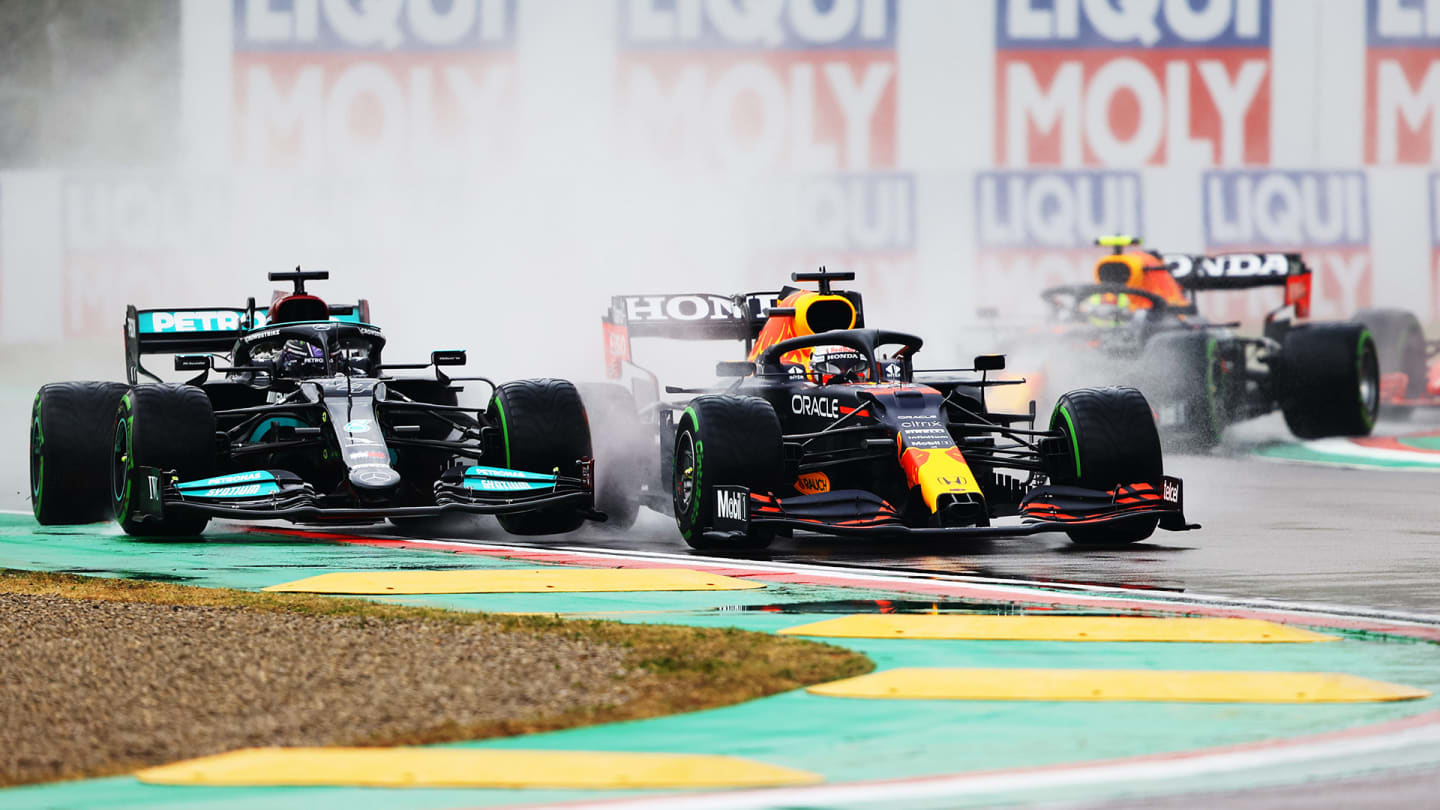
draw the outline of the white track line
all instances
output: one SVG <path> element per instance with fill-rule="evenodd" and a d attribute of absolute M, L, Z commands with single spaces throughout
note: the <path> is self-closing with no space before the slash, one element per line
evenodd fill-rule
<path fill-rule="evenodd" d="M 720 557 L 705 557 L 682 553 L 611 549 L 587 546 L 567 546 L 468 540 L 461 538 L 425 539 L 386 536 L 377 538 L 441 547 L 582 554 L 619 560 L 642 562 L 648 560 L 687 565 L 701 565 L 751 570 L 760 573 L 799 573 L 853 581 L 861 588 L 866 583 L 903 583 L 930 582 L 959 584 L 984 589 L 999 598 L 1033 599 L 1037 592 L 1070 594 L 1123 600 L 1151 605 L 1200 606 L 1264 610 L 1343 619 L 1367 619 L 1421 626 L 1440 626 L 1440 615 L 1319 603 L 1313 603 L 1161 590 L 1129 590 L 1119 586 L 1102 586 L 980 577 L 971 575 L 890 571 L 882 568 L 805 563 L 748 560 Z"/>
<path fill-rule="evenodd" d="M 654 808 L 683 808 L 687 810 L 712 810 L 744 808 L 843 806 L 872 802 L 887 807 L 901 800 L 957 798 L 1124 783 L 1160 782 L 1265 769 L 1300 763 L 1342 760 L 1415 746 L 1440 744 L 1440 722 L 1393 733 L 1383 732 L 1354 738 L 1290 744 L 1280 743 L 1268 748 L 1183 753 L 1157 760 L 1086 763 L 1059 767 L 909 779 L 845 783 L 805 788 L 790 788 L 693 795 L 673 795 L 625 800 L 557 804 L 551 806 L 568 810 L 647 810 Z"/>

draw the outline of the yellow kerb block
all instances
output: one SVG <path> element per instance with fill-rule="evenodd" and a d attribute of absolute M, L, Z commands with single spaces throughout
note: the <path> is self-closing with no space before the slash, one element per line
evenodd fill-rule
<path fill-rule="evenodd" d="M 727 756 L 673 754 L 434 748 L 254 748 L 144 769 L 135 774 L 140 781 L 151 784 L 206 786 L 316 786 L 587 789 L 742 788 L 808 785 L 823 781 L 818 774 Z"/>
<path fill-rule="evenodd" d="M 1092 641 L 1107 642 L 1164 642 L 1281 643 L 1335 641 L 1337 637 L 1261 620 L 1222 618 L 1160 618 L 1138 617 L 928 614 L 864 614 L 840 617 L 781 630 L 780 634 L 819 637 L 854 638 L 894 638 L 936 640 Z"/>
<path fill-rule="evenodd" d="M 1427 690 L 1338 673 L 1288 672 L 1040 669 L 899 668 L 809 687 L 810 693 L 827 696 L 881 699 L 928 699 L 990 701 L 1085 701 L 1315 703 L 1399 701 L 1428 697 Z"/>
<path fill-rule="evenodd" d="M 264 591 L 364 595 L 412 595 L 480 593 L 553 593 L 746 590 L 764 588 L 762 583 L 686 569 L 586 569 L 585 568 L 511 569 L 337 572 L 266 587 Z"/>

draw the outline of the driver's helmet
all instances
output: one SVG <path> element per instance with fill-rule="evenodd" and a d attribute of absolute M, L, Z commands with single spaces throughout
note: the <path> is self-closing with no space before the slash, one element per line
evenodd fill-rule
<path fill-rule="evenodd" d="M 293 338 L 286 341 L 277 358 L 277 367 L 280 375 L 292 377 L 309 377 L 324 375 L 326 368 L 326 359 L 321 346 L 302 339 Z"/>
<path fill-rule="evenodd" d="M 851 348 L 842 346 L 820 346 L 812 350 L 810 366 L 814 381 L 823 384 L 868 381 L 870 376 L 870 365 L 865 355 Z"/>

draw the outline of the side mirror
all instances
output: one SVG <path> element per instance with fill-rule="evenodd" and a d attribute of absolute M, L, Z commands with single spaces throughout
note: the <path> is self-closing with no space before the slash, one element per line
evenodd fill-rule
<path fill-rule="evenodd" d="M 742 377 L 749 376 L 755 372 L 755 364 L 748 361 L 719 361 L 716 366 L 716 376 L 721 377 Z"/>
<path fill-rule="evenodd" d="M 174 369 L 177 371 L 207 371 L 211 369 L 213 365 L 213 357 L 210 355 L 175 355 L 174 360 Z"/>
<path fill-rule="evenodd" d="M 466 364 L 467 358 L 465 350 L 437 350 L 431 352 L 431 363 L 435 366 L 461 366 Z"/>
<path fill-rule="evenodd" d="M 1005 355 L 1001 354 L 995 354 L 993 355 L 980 355 L 975 357 L 974 362 L 974 367 L 976 371 L 986 372 L 1003 370 L 1006 366 Z"/>

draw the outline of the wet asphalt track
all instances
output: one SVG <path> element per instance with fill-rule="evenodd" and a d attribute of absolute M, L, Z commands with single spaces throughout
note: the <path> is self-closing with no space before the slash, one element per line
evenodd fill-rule
<path fill-rule="evenodd" d="M 1440 614 L 1440 474 L 1322 467 L 1262 460 L 1248 454 L 1247 446 L 1284 435 L 1278 416 L 1232 430 L 1223 451 L 1205 456 L 1168 454 L 1166 471 L 1184 478 L 1187 517 L 1204 528 L 1184 533 L 1159 532 L 1147 542 L 1115 549 L 1079 549 L 1058 533 L 982 541 L 960 539 L 922 542 L 834 538 L 812 535 L 777 540 L 770 550 L 753 558 L 1052 581 L 1161 589 Z M 642 509 L 641 520 L 627 533 L 591 529 L 535 543 L 691 554 L 668 519 Z M 489 523 L 477 529 L 483 539 L 516 542 Z M 1400 432 L 1428 427 L 1434 421 L 1383 426 L 1380 432 Z"/>
<path fill-rule="evenodd" d="M 1440 473 L 1346 469 L 1283 463 L 1255 458 L 1247 450 L 1258 442 L 1288 438 L 1281 418 L 1273 416 L 1230 430 L 1223 450 L 1208 456 L 1167 454 L 1166 471 L 1184 478 L 1187 517 L 1204 528 L 1186 533 L 1159 532 L 1147 542 L 1117 549 L 1080 549 L 1059 534 L 980 541 L 959 539 L 924 543 L 830 538 L 812 535 L 780 540 L 767 552 L 769 559 L 1149 588 L 1422 612 L 1440 615 Z M 670 519 L 643 509 L 640 522 L 627 533 L 590 529 L 557 538 L 518 538 L 505 534 L 490 520 L 451 521 L 435 533 L 462 539 L 689 553 Z M 25 432 L 14 428 L 0 439 L 0 450 L 15 461 L 1 473 L 3 508 L 28 509 Z M 1440 413 L 1407 423 L 1381 423 L 1378 434 L 1425 430 L 1440 426 Z M 8 403 L 27 412 L 32 393 Z"/>

